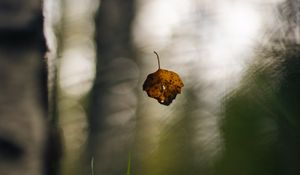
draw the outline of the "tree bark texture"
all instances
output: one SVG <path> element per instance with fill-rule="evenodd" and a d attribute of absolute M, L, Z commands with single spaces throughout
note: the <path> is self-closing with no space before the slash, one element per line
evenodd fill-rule
<path fill-rule="evenodd" d="M 45 40 L 43 34 L 43 27 L 42 4 L 40 0 L 25 0 L 21 1 L 15 0 L 0 0 L 0 105 L 0 174 L 5 175 L 40 175 L 48 173 L 46 169 L 46 162 L 45 157 L 46 153 L 47 127 L 46 122 L 47 104 L 46 71 L 44 56 L 46 49 Z"/>
<path fill-rule="evenodd" d="M 97 55 L 97 71 L 95 83 L 91 94 L 90 137 L 89 143 L 90 147 L 90 159 L 94 157 L 94 173 L 98 174 L 117 175 L 126 173 L 128 157 L 130 150 L 130 146 L 132 142 L 132 136 L 134 124 L 134 110 L 136 103 L 136 90 L 132 82 L 136 82 L 138 75 L 136 72 L 137 67 L 135 63 L 131 37 L 131 26 L 134 16 L 134 0 L 102 0 L 96 17 L 96 33 Z"/>

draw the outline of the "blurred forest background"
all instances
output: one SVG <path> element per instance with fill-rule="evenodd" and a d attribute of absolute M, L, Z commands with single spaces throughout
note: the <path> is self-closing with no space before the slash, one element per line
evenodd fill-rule
<path fill-rule="evenodd" d="M 300 110 L 299 106 L 300 92 L 300 1 L 294 0 L 152 0 L 43 0 L 44 32 L 48 49 L 46 53 L 46 62 L 48 66 L 48 116 L 47 120 L 50 125 L 50 141 L 45 143 L 56 145 L 53 153 L 48 153 L 52 174 L 77 175 L 229 175 L 300 175 Z M 153 51 L 157 51 L 160 55 L 161 68 L 176 71 L 185 83 L 182 91 L 169 107 L 162 105 L 142 91 L 142 85 L 148 74 L 157 70 L 157 61 Z M 8 150 L 21 155 L 22 151 L 5 141 L 0 124 L 0 156 Z M 8 7 L 5 3 L 10 1 L 1 0 L 0 7 Z M 0 32 L 7 32 L 6 28 L 0 25 Z M 43 49 L 35 48 L 41 56 Z M 41 129 L 43 137 L 49 133 Z M 41 139 L 34 143 L 39 144 L 46 141 Z M 0 157 L 0 165 L 7 160 Z M 5 157 L 13 156 L 17 160 L 14 153 Z M 33 4 L 38 1 L 28 0 Z M 4 42 L 0 42 L 0 50 Z M 1 39 L 6 38 L 0 33 Z M 6 78 L 0 76 L 1 81 Z M 7 87 L 14 86 L 8 83 Z M 23 70 L 24 77 L 27 72 Z"/>

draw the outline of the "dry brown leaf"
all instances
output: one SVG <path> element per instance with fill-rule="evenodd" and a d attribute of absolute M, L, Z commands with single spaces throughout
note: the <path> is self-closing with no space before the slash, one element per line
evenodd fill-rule
<path fill-rule="evenodd" d="M 148 75 L 143 85 L 143 90 L 147 92 L 148 96 L 157 99 L 159 103 L 164 104 L 162 105 L 167 105 L 171 104 L 174 99 L 176 98 L 177 94 L 181 94 L 181 89 L 184 85 L 178 74 L 172 71 L 164 70 L 165 69 L 160 69 L 159 57 L 157 53 L 155 52 L 154 52 L 157 56 L 158 59 L 159 69 L 155 72 Z"/>

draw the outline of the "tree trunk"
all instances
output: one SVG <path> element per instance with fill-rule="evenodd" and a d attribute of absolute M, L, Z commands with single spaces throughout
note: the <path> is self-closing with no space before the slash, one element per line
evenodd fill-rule
<path fill-rule="evenodd" d="M 46 166 L 45 156 L 47 135 L 46 122 L 47 103 L 46 72 L 45 61 L 43 57 L 46 50 L 45 40 L 43 34 L 42 2 L 38 0 L 26 0 L 22 1 L 12 0 L 1 0 L 0 3 L 0 105 L 0 174 L 7 175 L 37 175 L 46 174 Z"/>
<path fill-rule="evenodd" d="M 117 175 L 126 173 L 128 157 L 132 140 L 132 131 L 134 124 L 132 119 L 134 116 L 134 110 L 136 103 L 136 90 L 134 86 L 138 76 L 137 67 L 133 59 L 133 48 L 131 42 L 131 25 L 134 15 L 134 0 L 102 0 L 96 18 L 96 33 L 97 55 L 97 71 L 95 83 L 91 96 L 90 135 L 90 148 L 91 154 L 90 161 L 93 156 L 94 162 L 94 173 L 97 174 Z"/>

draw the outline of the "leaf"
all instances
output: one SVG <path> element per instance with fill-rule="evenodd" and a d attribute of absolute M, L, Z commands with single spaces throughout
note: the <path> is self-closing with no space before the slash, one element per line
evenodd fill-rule
<path fill-rule="evenodd" d="M 172 71 L 162 69 L 161 70 L 159 65 L 159 69 L 155 72 L 148 75 L 143 85 L 143 90 L 146 91 L 148 96 L 157 99 L 159 103 L 164 104 L 162 105 L 167 105 L 171 104 L 174 99 L 176 98 L 177 94 L 181 94 L 181 89 L 184 85 L 178 74 Z M 159 61 L 158 53 L 154 52 L 157 56 L 158 60 L 158 65 L 159 63 L 160 65 Z"/>

